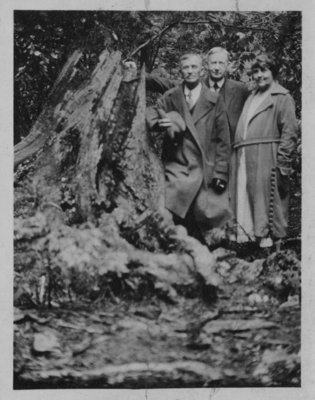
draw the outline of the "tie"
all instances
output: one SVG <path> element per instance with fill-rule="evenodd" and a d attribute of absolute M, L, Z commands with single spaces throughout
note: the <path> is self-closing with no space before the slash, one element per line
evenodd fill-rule
<path fill-rule="evenodd" d="M 219 90 L 219 86 L 216 81 L 213 86 L 215 92 L 218 92 Z"/>
<path fill-rule="evenodd" d="M 192 92 L 190 90 L 186 95 L 186 101 L 188 105 L 190 111 L 193 108 L 194 104 L 192 96 Z"/>

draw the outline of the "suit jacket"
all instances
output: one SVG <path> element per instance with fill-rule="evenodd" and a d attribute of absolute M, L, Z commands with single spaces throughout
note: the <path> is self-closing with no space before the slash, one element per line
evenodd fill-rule
<path fill-rule="evenodd" d="M 223 97 L 227 114 L 230 132 L 230 139 L 231 143 L 235 143 L 234 142 L 235 133 L 239 117 L 240 117 L 244 104 L 249 94 L 249 91 L 245 84 L 236 81 L 231 79 L 225 79 L 225 81 L 219 92 Z M 154 74 L 147 74 L 146 81 L 147 89 L 150 90 L 161 93 L 163 93 L 176 85 L 174 81 L 159 77 Z M 209 79 L 205 77 L 204 83 L 209 89 Z"/>
<path fill-rule="evenodd" d="M 226 108 L 230 131 L 230 139 L 231 143 L 234 143 L 235 134 L 238 121 L 240 116 L 245 102 L 249 94 L 249 91 L 245 84 L 236 81 L 231 79 L 225 79 L 225 81 L 219 92 L 223 97 Z M 209 81 L 207 78 L 205 82 L 209 88 Z"/>
<path fill-rule="evenodd" d="M 158 107 L 166 112 L 177 111 L 186 122 L 186 130 L 182 133 L 180 143 L 176 144 L 165 136 L 163 160 L 165 169 L 166 185 L 165 191 L 166 207 L 181 218 L 185 217 L 190 207 L 194 205 L 194 212 L 197 222 L 210 228 L 217 226 L 230 217 L 228 202 L 224 195 L 218 195 L 212 190 L 211 183 L 213 178 L 228 179 L 230 152 L 230 140 L 228 123 L 223 98 L 210 92 L 203 83 L 200 96 L 191 114 L 189 110 L 184 96 L 183 85 L 178 86 L 166 92 L 158 102 Z M 148 123 L 151 128 L 155 125 L 159 117 L 158 112 L 151 111 Z"/>

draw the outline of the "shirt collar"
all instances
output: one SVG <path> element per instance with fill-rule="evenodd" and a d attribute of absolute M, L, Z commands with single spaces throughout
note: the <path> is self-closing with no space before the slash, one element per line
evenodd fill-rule
<path fill-rule="evenodd" d="M 195 94 L 200 93 L 202 86 L 201 82 L 199 82 L 197 86 L 191 90 L 184 84 L 184 94 L 187 95 L 188 93 Z"/>
<path fill-rule="evenodd" d="M 221 89 L 225 81 L 225 78 L 220 79 L 222 80 L 216 81 L 216 82 L 219 88 Z M 212 88 L 214 86 L 215 82 L 209 77 L 209 87 Z"/>

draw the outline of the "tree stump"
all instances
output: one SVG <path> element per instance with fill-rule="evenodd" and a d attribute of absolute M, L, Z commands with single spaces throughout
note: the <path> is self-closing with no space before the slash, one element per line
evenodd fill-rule
<path fill-rule="evenodd" d="M 15 287 L 19 294 L 24 281 L 33 300 L 50 303 L 53 287 L 56 281 L 63 298 L 68 288 L 77 288 L 75 292 L 89 297 L 93 287 L 100 287 L 99 294 L 103 291 L 104 275 L 113 273 L 121 294 L 129 276 L 138 275 L 155 290 L 172 297 L 172 290 L 169 286 L 179 287 L 181 291 L 199 293 L 199 287 L 207 288 L 202 292 L 207 299 L 214 298 L 217 281 L 214 271 L 215 261 L 208 249 L 179 228 L 174 226 L 169 213 L 164 210 L 164 176 L 162 164 L 156 153 L 146 129 L 145 114 L 145 66 L 139 72 L 123 67 L 120 51 L 110 53 L 105 49 L 93 71 L 87 74 L 83 61 L 83 54 L 75 51 L 61 72 L 41 114 L 28 136 L 15 147 L 15 165 L 16 169 L 15 196 L 16 217 L 15 226 L 15 270 L 22 271 L 21 282 L 16 280 Z M 48 279 L 41 279 L 44 274 Z"/>
<path fill-rule="evenodd" d="M 136 70 L 125 69 L 121 61 L 120 51 L 109 53 L 106 49 L 100 56 L 98 64 L 87 78 L 82 64 L 83 54 L 78 51 L 74 52 L 59 75 L 43 110 L 28 136 L 14 147 L 14 164 L 16 168 L 26 160 L 31 158 L 32 173 L 28 174 L 28 178 L 33 184 L 39 204 L 55 204 L 65 211 L 70 211 L 81 221 L 94 219 L 103 211 L 109 212 L 120 207 L 127 209 L 130 215 L 142 214 L 146 210 L 156 210 L 163 206 L 164 195 L 163 168 L 159 159 L 153 150 L 151 142 L 146 130 L 145 119 L 145 67 L 137 74 Z"/>

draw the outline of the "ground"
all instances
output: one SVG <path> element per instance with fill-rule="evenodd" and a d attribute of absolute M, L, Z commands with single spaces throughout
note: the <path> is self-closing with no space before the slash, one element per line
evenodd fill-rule
<path fill-rule="evenodd" d="M 26 305 L 16 308 L 14 329 L 15 341 L 14 384 L 16 389 L 35 388 L 153 388 L 263 386 L 300 386 L 300 260 L 299 240 L 291 238 L 280 252 L 261 250 L 254 247 L 239 246 L 233 249 L 219 247 L 213 251 L 217 260 L 216 269 L 222 279 L 215 301 L 206 301 L 197 293 L 172 299 L 164 299 L 149 292 L 137 299 L 114 295 L 110 298 L 72 304 L 53 304 L 51 308 Z"/>
<path fill-rule="evenodd" d="M 280 250 L 275 248 L 262 250 L 253 245 L 237 245 L 224 241 L 210 248 L 215 260 L 215 272 L 221 279 L 214 296 L 210 287 L 194 285 L 189 291 L 178 290 L 176 294 L 159 292 L 146 282 L 129 281 L 129 291 L 109 290 L 102 296 L 84 293 L 84 282 L 77 283 L 83 285 L 83 295 L 67 302 L 51 300 L 50 306 L 32 301 L 25 296 L 23 278 L 41 280 L 37 263 L 40 246 L 27 252 L 24 247 L 15 247 L 15 291 L 14 334 L 14 385 L 15 389 L 38 388 L 152 388 L 279 386 L 301 386 L 300 370 L 301 266 L 301 197 L 298 182 L 294 180 L 291 190 L 289 233 Z M 32 214 L 30 205 L 37 207 L 27 185 L 22 191 L 16 191 L 15 206 L 15 216 L 26 218 Z M 85 228 L 79 228 L 70 245 L 78 241 L 96 246 L 99 232 Z M 27 242 L 30 234 L 39 236 L 46 223 L 35 219 L 36 224 L 17 229 Z M 112 249 L 119 240 L 121 246 L 130 246 L 116 231 L 109 232 L 103 240 Z M 55 236 L 50 238 L 54 251 L 59 251 Z M 78 252 L 75 246 L 72 255 Z"/>

